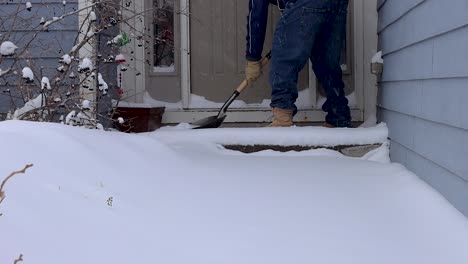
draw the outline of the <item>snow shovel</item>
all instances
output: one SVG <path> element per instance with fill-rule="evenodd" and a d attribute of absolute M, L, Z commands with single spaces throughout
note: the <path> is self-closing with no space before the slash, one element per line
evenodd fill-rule
<path fill-rule="evenodd" d="M 247 80 L 245 79 L 237 88 L 224 104 L 217 115 L 208 117 L 197 121 L 191 124 L 193 129 L 218 128 L 226 118 L 226 113 L 228 108 L 237 97 L 247 88 L 248 84 Z M 266 64 L 267 65 L 271 58 L 271 50 L 261 61 L 261 65 L 262 69 Z"/>

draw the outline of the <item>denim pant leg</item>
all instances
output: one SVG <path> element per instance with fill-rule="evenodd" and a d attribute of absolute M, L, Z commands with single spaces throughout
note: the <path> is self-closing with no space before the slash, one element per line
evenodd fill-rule
<path fill-rule="evenodd" d="M 329 0 L 289 0 L 281 18 L 277 25 L 273 39 L 272 58 L 270 72 L 270 81 L 272 88 L 272 96 L 271 107 L 275 107 L 285 109 L 292 109 L 296 114 L 297 110 L 295 104 L 298 94 L 297 87 L 298 75 L 305 65 L 311 55 L 316 35 L 327 18 L 326 14 L 322 12 L 312 12 L 315 10 L 320 10 Z"/>
<path fill-rule="evenodd" d="M 346 34 L 346 21 L 348 1 L 342 0 L 335 0 L 330 8 L 330 15 L 328 21 L 323 26 L 316 38 L 311 58 L 314 71 L 319 81 L 322 85 L 328 98 L 322 108 L 327 114 L 326 119 L 327 123 L 331 124 L 337 127 L 349 127 L 351 124 L 351 115 L 344 89 L 345 85 L 342 79 L 342 72 L 340 64 L 341 54 Z"/>

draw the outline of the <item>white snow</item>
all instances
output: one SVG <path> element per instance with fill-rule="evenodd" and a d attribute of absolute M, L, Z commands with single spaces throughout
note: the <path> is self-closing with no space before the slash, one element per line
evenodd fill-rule
<path fill-rule="evenodd" d="M 125 123 L 125 120 L 121 117 L 119 117 L 118 120 L 119 123 L 121 124 Z"/>
<path fill-rule="evenodd" d="M 220 103 L 213 102 L 206 99 L 205 97 L 194 94 L 191 94 L 190 101 L 190 107 L 193 108 L 217 108 L 215 109 L 221 108 L 224 104 L 224 102 Z M 269 104 L 270 100 L 266 99 L 261 102 L 262 103 L 256 104 L 248 104 L 241 100 L 236 100 L 232 103 L 230 107 L 231 109 L 242 108 L 255 107 L 266 108 Z M 229 95 L 228 96 L 227 94 L 226 99 L 228 99 Z"/>
<path fill-rule="evenodd" d="M 40 23 L 41 25 L 45 24 L 46 21 L 44 17 L 41 17 Z"/>
<path fill-rule="evenodd" d="M 313 108 L 312 95 L 312 90 L 311 88 L 307 88 L 298 92 L 298 97 L 295 104 L 299 110 L 307 109 L 311 109 Z M 268 100 L 268 103 L 267 108 L 270 108 L 270 104 L 271 100 Z"/>
<path fill-rule="evenodd" d="M 40 94 L 35 98 L 26 102 L 24 106 L 16 110 L 15 111 L 12 119 L 17 119 L 21 118 L 24 114 L 33 110 L 43 107 L 45 104 L 45 96 L 42 94 Z"/>
<path fill-rule="evenodd" d="M 51 25 L 53 21 L 49 21 L 45 22 L 43 27 L 44 29 Z"/>
<path fill-rule="evenodd" d="M 252 155 L 234 154 L 203 138 L 180 138 L 177 142 L 168 137 L 174 130 L 138 135 L 99 131 L 54 124 L 7 121 L 0 123 L 0 145 L 9 152 L 0 161 L 0 174 L 5 176 L 29 163 L 35 164 L 26 174 L 13 177 L 5 186 L 6 199 L 0 206 L 0 233 L 3 241 L 0 252 L 0 263 L 11 263 L 21 254 L 28 263 L 68 264 L 99 263 L 230 264 L 249 263 L 282 264 L 286 263 L 369 264 L 464 264 L 468 263 L 468 220 L 434 190 L 400 165 L 343 157 L 327 150 L 319 150 L 302 153 L 259 153 Z M 218 129 L 206 132 L 217 138 L 233 136 L 227 130 Z M 259 140 L 273 130 L 260 130 L 265 133 L 245 132 Z M 311 130 L 305 130 L 295 136 L 309 136 Z M 179 136 L 190 135 L 189 130 Z"/>
<path fill-rule="evenodd" d="M 211 101 L 202 96 L 194 94 L 191 94 L 190 101 L 190 108 L 201 109 L 205 108 L 208 109 L 220 109 L 225 102 L 219 103 Z M 312 88 L 306 88 L 298 92 L 298 97 L 295 103 L 299 110 L 305 110 L 314 109 L 312 98 Z M 174 110 L 183 109 L 182 102 L 167 102 L 154 99 L 146 91 L 143 96 L 143 105 L 156 106 L 163 106 L 170 110 Z M 251 103 L 249 104 L 241 100 L 236 100 L 231 104 L 230 109 L 270 109 L 271 99 L 265 99 L 258 103 Z M 357 107 L 357 99 L 354 92 L 347 96 L 350 107 Z M 321 108 L 327 99 L 319 94 L 318 96 L 316 108 Z M 226 95 L 226 99 L 228 99 L 228 95 Z"/>
<path fill-rule="evenodd" d="M 267 127 L 259 128 L 220 128 L 215 130 L 205 129 L 200 130 L 182 129 L 185 125 L 174 127 L 164 127 L 154 134 L 159 139 L 168 143 L 173 143 L 181 141 L 183 139 L 192 142 L 208 142 L 212 144 L 233 145 L 272 145 L 293 146 L 297 145 L 306 146 L 324 146 L 353 145 L 360 145 L 384 143 L 388 138 L 388 130 L 386 124 L 382 123 L 371 128 L 341 128 L 309 127 L 277 128 L 271 128 Z"/>
<path fill-rule="evenodd" d="M 31 2 L 26 2 L 26 8 L 30 11 L 32 7 L 32 6 Z"/>
<path fill-rule="evenodd" d="M 22 78 L 27 79 L 29 81 L 33 81 L 34 79 L 34 75 L 32 70 L 28 67 L 24 67 L 22 71 Z"/>
<path fill-rule="evenodd" d="M 108 89 L 108 85 L 104 80 L 101 73 L 99 73 L 98 76 L 99 90 L 105 94 L 107 94 Z"/>
<path fill-rule="evenodd" d="M 181 109 L 183 108 L 182 103 L 181 101 L 173 103 L 166 102 L 153 99 L 149 93 L 147 92 L 146 91 L 143 95 L 143 103 L 140 105 L 159 107 L 164 107 L 167 109 Z M 131 105 L 135 105 L 135 106 L 137 105 L 133 104 Z"/>
<path fill-rule="evenodd" d="M 64 63 L 68 65 L 71 64 L 71 60 L 72 60 L 70 55 L 68 54 L 66 54 L 62 56 L 60 62 L 60 63 Z"/>
<path fill-rule="evenodd" d="M 67 114 L 65 121 L 65 124 L 69 125 L 73 125 L 75 121 L 76 114 L 76 110 L 75 112 L 74 110 Z"/>
<path fill-rule="evenodd" d="M 375 126 L 378 120 L 377 121 L 377 116 L 375 112 L 375 110 L 373 110 L 369 115 L 365 121 L 360 125 L 360 127 L 365 128 Z"/>
<path fill-rule="evenodd" d="M 57 71 L 62 73 L 65 72 L 65 67 L 62 65 L 58 67 L 57 70 Z"/>
<path fill-rule="evenodd" d="M 76 46 L 73 46 L 70 52 L 72 53 L 76 51 L 78 47 L 78 45 L 74 45 Z"/>
<path fill-rule="evenodd" d="M 97 123 L 96 128 L 96 129 L 100 130 L 104 130 L 104 126 L 100 123 Z"/>
<path fill-rule="evenodd" d="M 153 67 L 153 71 L 157 73 L 170 73 L 175 72 L 175 65 L 173 64 L 169 66 L 157 66 Z"/>
<path fill-rule="evenodd" d="M 83 112 L 80 112 L 76 115 L 75 120 L 76 124 L 79 125 L 83 125 L 86 121 L 87 117 Z"/>
<path fill-rule="evenodd" d="M 90 22 L 91 21 L 96 21 L 97 19 L 96 13 L 93 11 L 91 11 L 89 15 Z"/>
<path fill-rule="evenodd" d="M 95 34 L 95 33 L 91 31 L 87 33 L 87 37 L 90 38 L 94 36 Z"/>
<path fill-rule="evenodd" d="M 82 104 L 82 108 L 83 110 L 87 110 L 91 109 L 90 105 L 90 101 L 88 100 L 83 100 Z"/>
<path fill-rule="evenodd" d="M 353 92 L 346 96 L 346 97 L 348 100 L 348 105 L 350 108 L 354 108 L 357 107 L 357 101 L 356 94 L 357 93 Z M 322 108 L 323 105 L 326 101 L 328 99 L 320 94 L 318 94 L 317 106 L 318 108 Z"/>
<path fill-rule="evenodd" d="M 84 58 L 81 62 L 78 67 L 78 71 L 92 71 L 93 69 L 93 65 L 92 61 L 88 58 Z"/>
<path fill-rule="evenodd" d="M 62 4 L 65 6 L 67 3 L 67 1 L 63 1 Z"/>
<path fill-rule="evenodd" d="M 49 78 L 45 77 L 43 77 L 41 81 L 41 89 L 53 90 L 52 89 L 52 88 L 50 84 Z"/>
<path fill-rule="evenodd" d="M 118 62 L 119 61 L 125 61 L 125 56 L 122 54 L 118 54 L 117 57 L 116 55 L 114 60 Z"/>
<path fill-rule="evenodd" d="M 0 54 L 4 56 L 12 56 L 15 52 L 15 51 L 18 47 L 13 43 L 9 41 L 4 41 L 0 46 Z"/>
<path fill-rule="evenodd" d="M 121 40 L 123 39 L 123 36 L 121 34 L 117 35 L 117 36 L 113 38 L 114 39 L 109 42 L 112 44 L 116 44 Z"/>
<path fill-rule="evenodd" d="M 383 64 L 384 62 L 383 58 L 382 57 L 382 51 L 380 51 L 376 53 L 373 57 L 371 61 L 373 63 L 379 63 Z"/>
<path fill-rule="evenodd" d="M 385 163 L 389 163 L 391 162 L 390 157 L 390 151 L 389 153 L 390 148 L 390 144 L 388 141 L 384 143 L 383 142 L 382 146 L 366 154 L 362 159 L 376 162 Z"/>

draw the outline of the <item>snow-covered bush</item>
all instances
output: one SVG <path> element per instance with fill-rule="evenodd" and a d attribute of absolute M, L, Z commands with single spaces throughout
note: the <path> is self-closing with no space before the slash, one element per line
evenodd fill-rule
<path fill-rule="evenodd" d="M 134 60 L 135 51 L 128 47 L 123 48 L 133 40 L 146 43 L 153 37 L 151 31 L 137 30 L 131 22 L 140 16 L 153 14 L 150 9 L 137 13 L 119 0 L 87 0 L 86 7 L 79 9 L 76 2 L 64 2 L 52 6 L 47 1 L 22 4 L 8 3 L 16 7 L 0 11 L 0 96 L 9 97 L 10 107 L 8 118 L 37 121 L 53 122 L 97 128 L 107 127 L 118 120 L 112 120 L 115 109 L 112 106 L 112 100 L 119 100 L 124 96 L 120 81 L 117 76 L 119 70 L 126 71 L 130 66 L 128 61 Z M 74 46 L 68 48 L 70 38 L 56 38 L 57 35 L 63 27 L 76 27 L 76 33 Z M 38 59 L 45 54 L 50 54 L 46 57 L 57 57 L 55 66 Z M 138 48 L 146 49 L 149 45 L 139 45 Z M 125 32 L 120 28 L 125 24 Z M 61 10 L 57 10 L 57 6 L 61 6 Z M 77 26 L 76 20 L 81 21 Z M 49 18 L 43 14 L 50 14 Z"/>

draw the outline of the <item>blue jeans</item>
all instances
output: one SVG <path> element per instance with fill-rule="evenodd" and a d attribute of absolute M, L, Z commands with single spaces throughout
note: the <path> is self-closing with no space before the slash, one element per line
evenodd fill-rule
<path fill-rule="evenodd" d="M 350 109 L 344 91 L 344 84 L 342 78 L 342 72 L 340 64 L 341 54 L 346 34 L 346 23 L 348 0 L 289 0 L 275 31 L 273 42 L 270 76 L 270 81 L 272 88 L 272 98 L 271 107 L 286 109 L 293 109 L 295 114 L 297 110 L 295 103 L 298 96 L 297 85 L 298 75 L 310 58 L 315 74 L 325 90 L 327 100 L 322 108 L 327 113 L 326 122 L 337 127 L 347 127 L 351 125 Z"/>

